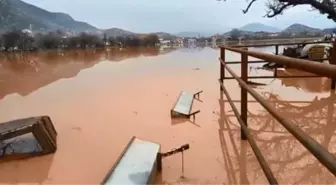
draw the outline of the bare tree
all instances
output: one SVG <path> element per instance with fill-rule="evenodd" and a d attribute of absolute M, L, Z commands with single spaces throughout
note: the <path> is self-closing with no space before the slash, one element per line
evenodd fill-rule
<path fill-rule="evenodd" d="M 269 0 L 266 4 L 268 10 L 267 11 L 265 17 L 271 18 L 281 14 L 283 13 L 283 11 L 289 8 L 301 5 L 310 5 L 313 9 L 317 10 L 322 14 L 326 14 L 329 19 L 331 19 L 336 22 L 336 0 Z M 247 13 L 251 7 L 255 2 L 259 1 L 261 0 L 249 0 L 249 4 L 247 6 L 243 11 L 243 13 Z M 222 0 L 225 1 L 227 0 Z"/>
<path fill-rule="evenodd" d="M 233 40 L 237 40 L 240 39 L 238 38 L 242 36 L 242 35 L 241 31 L 237 29 L 233 29 L 230 34 L 231 39 Z"/>
<path fill-rule="evenodd" d="M 4 45 L 6 51 L 13 49 L 13 51 L 15 47 L 17 47 L 21 39 L 22 34 L 21 31 L 17 30 L 13 30 L 8 32 L 7 32 L 1 36 L 3 37 L 2 38 Z"/>

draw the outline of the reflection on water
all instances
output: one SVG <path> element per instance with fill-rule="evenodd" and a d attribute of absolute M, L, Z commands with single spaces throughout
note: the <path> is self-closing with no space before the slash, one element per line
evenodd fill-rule
<path fill-rule="evenodd" d="M 160 52 L 158 48 L 140 48 L 142 49 L 116 50 L 100 50 L 74 51 L 52 52 L 30 53 L 20 53 L 0 54 L 0 100 L 10 93 L 17 93 L 23 96 L 25 96 L 42 87 L 63 78 L 73 78 L 83 69 L 89 68 L 102 61 L 120 62 L 126 59 L 142 56 L 155 56 L 168 53 L 174 51 L 174 49 L 166 49 Z"/>
<path fill-rule="evenodd" d="M 294 87 L 298 89 L 302 89 L 309 92 L 326 92 L 330 90 L 331 82 L 328 78 L 286 78 L 282 79 L 281 80 L 281 84 L 286 87 Z M 278 76 L 304 76 L 315 75 L 310 73 L 296 70 L 294 69 L 287 69 L 283 70 L 278 70 L 277 72 Z"/>
<path fill-rule="evenodd" d="M 269 164 L 272 171 L 280 183 L 303 184 L 335 184 L 336 181 L 333 175 L 315 159 L 310 152 L 306 149 L 278 122 L 265 110 L 260 107 L 258 111 L 248 111 L 248 124 L 260 150 Z M 266 92 L 260 93 L 285 117 L 298 126 L 321 144 L 333 154 L 336 154 L 336 144 L 335 105 L 336 95 L 331 92 L 329 97 L 322 98 L 316 97 L 311 101 L 288 101 L 284 100 L 277 94 Z M 233 113 L 224 109 L 230 105 L 221 98 L 221 119 L 220 123 L 223 132 L 219 131 L 222 142 L 223 151 L 228 147 L 224 138 L 223 133 L 229 134 L 230 141 L 233 153 L 223 152 L 225 167 L 228 173 L 229 184 L 246 184 L 258 182 L 264 178 L 264 174 L 255 158 L 254 154 L 248 145 L 247 141 L 238 141 L 232 138 L 240 138 L 240 132 L 239 125 L 236 121 Z M 258 102 L 250 100 L 249 107 L 258 107 Z"/>
<path fill-rule="evenodd" d="M 5 141 L 0 143 L 0 159 L 3 160 L 1 159 L 5 156 L 13 156 L 23 154 L 38 154 L 43 151 L 42 150 L 42 149 L 35 137 L 32 133 L 30 133 L 11 139 L 9 139 Z"/>
<path fill-rule="evenodd" d="M 248 143 L 240 140 L 240 128 L 225 98 L 219 94 L 219 85 L 217 80 L 219 76 L 219 50 L 215 48 L 200 48 L 164 49 L 145 49 L 113 51 L 98 50 L 76 51 L 0 55 L 0 122 L 19 118 L 45 114 L 50 116 L 59 134 L 58 141 L 59 145 L 56 154 L 22 161 L 0 164 L 0 183 L 13 183 L 74 184 L 88 183 L 99 184 L 117 159 L 129 140 L 133 136 L 160 143 L 163 151 L 168 151 L 182 144 L 189 143 L 191 148 L 185 152 L 185 179 L 181 179 L 181 159 L 179 155 L 169 157 L 163 161 L 163 172 L 157 179 L 158 184 L 266 184 L 267 181 Z M 322 78 L 313 78 L 305 79 L 287 79 L 267 80 L 269 84 L 255 89 L 272 103 L 284 115 L 325 146 L 332 153 L 336 153 L 334 109 L 335 95 L 328 93 L 329 80 Z M 249 113 L 248 124 L 261 151 L 281 184 L 327 184 L 336 183 L 335 178 L 294 138 L 257 103 L 251 98 L 249 104 Z M 181 91 L 196 92 L 200 90 L 205 91 L 201 96 L 202 102 L 195 101 L 193 108 L 201 111 L 194 120 L 171 120 L 170 111 Z M 225 84 L 233 99 L 240 100 L 240 88 L 234 80 L 226 80 Z M 278 71 L 278 75 L 307 75 L 302 72 L 291 70 Z M 273 75 L 272 71 L 250 70 L 249 75 Z M 239 60 L 241 56 L 231 53 L 227 53 L 228 61 Z M 231 67 L 239 74 L 240 66 L 236 65 Z M 267 52 L 273 52 L 272 48 L 263 48 Z M 37 174 L 35 168 L 40 170 Z"/>

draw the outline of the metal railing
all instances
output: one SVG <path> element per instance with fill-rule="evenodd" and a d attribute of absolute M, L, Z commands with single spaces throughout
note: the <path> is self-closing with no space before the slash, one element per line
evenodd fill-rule
<path fill-rule="evenodd" d="M 311 44 L 321 44 L 332 43 L 332 41 L 321 41 L 313 42 L 309 41 L 311 42 L 296 42 L 280 43 L 275 43 L 259 44 L 255 44 L 239 45 L 232 45 L 229 47 L 233 47 L 237 48 L 236 47 L 240 48 L 249 47 L 264 47 L 275 46 L 277 48 L 280 46 L 287 46 L 294 45 Z"/>
<path fill-rule="evenodd" d="M 250 51 L 246 48 L 237 48 L 225 46 L 220 46 L 220 77 L 219 81 L 221 90 L 225 95 L 241 127 L 241 138 L 244 140 L 248 140 L 255 155 L 264 173 L 270 184 L 278 184 L 278 183 L 268 164 L 264 158 L 252 136 L 250 134 L 247 123 L 248 101 L 248 93 L 258 102 L 289 132 L 309 151 L 336 177 L 336 158 L 315 140 L 286 118 L 279 113 L 271 104 L 248 85 L 248 61 L 249 56 L 260 59 L 264 61 L 285 65 L 291 68 L 297 69 L 315 74 L 317 76 L 310 76 L 313 77 L 328 77 L 332 79 L 332 89 L 335 89 L 336 69 L 336 65 L 324 64 L 307 60 L 293 58 L 275 55 L 252 51 Z M 230 96 L 224 84 L 224 79 L 235 79 L 239 84 L 241 88 L 241 109 L 240 114 L 234 103 L 234 102 Z M 226 50 L 233 52 L 240 53 L 241 55 L 241 78 L 227 65 L 233 62 L 226 62 L 225 58 Z M 226 70 L 231 74 L 232 78 L 225 77 Z M 278 54 L 278 45 L 294 45 L 290 44 L 282 44 L 276 45 L 276 54 Z M 335 64 L 334 57 L 329 60 L 330 64 Z M 335 56 L 336 48 L 334 47 L 332 56 Z M 294 77 L 308 77 L 306 76 L 291 76 Z M 266 77 L 257 77 L 261 79 Z"/>

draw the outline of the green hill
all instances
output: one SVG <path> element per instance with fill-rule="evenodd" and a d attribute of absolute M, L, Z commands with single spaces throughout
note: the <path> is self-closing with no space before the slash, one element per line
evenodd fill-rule
<path fill-rule="evenodd" d="M 90 32 L 99 30 L 98 29 L 86 23 L 77 21 L 67 14 L 61 13 L 56 13 L 50 12 L 19 0 L 0 0 L 0 29 L 4 30 L 15 29 L 22 29 L 29 28 L 31 24 L 35 32 L 36 31 L 47 31 L 60 29 L 65 30 L 79 32 L 90 31 Z"/>

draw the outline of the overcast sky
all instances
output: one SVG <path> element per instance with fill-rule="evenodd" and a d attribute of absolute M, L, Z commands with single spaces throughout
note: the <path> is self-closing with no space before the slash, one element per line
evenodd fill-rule
<path fill-rule="evenodd" d="M 294 23 L 301 23 L 310 26 L 319 28 L 336 27 L 335 23 L 329 20 L 324 16 L 315 11 L 310 11 L 310 8 L 301 6 L 285 11 L 284 15 L 279 16 L 275 19 L 262 18 L 265 13 L 265 1 L 259 0 L 250 10 L 247 14 L 243 14 L 241 9 L 246 7 L 248 1 L 244 0 L 227 0 L 227 2 L 219 2 L 216 0 L 24 0 L 24 1 L 53 12 L 63 12 L 69 14 L 75 19 L 80 21 L 84 21 L 99 28 L 111 28 L 115 27 L 137 32 L 150 32 L 163 31 L 173 33 L 185 31 L 212 32 L 222 32 L 228 29 L 237 28 L 249 23 L 258 22 L 277 27 L 282 28 Z"/>

